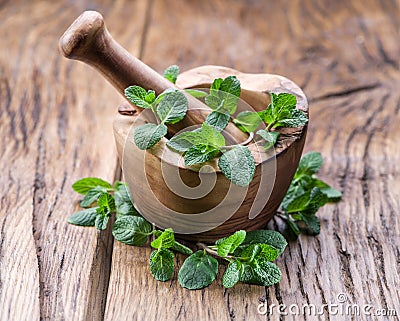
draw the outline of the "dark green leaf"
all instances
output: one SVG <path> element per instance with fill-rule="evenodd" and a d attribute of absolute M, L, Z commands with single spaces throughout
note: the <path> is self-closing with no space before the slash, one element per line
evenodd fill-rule
<path fill-rule="evenodd" d="M 302 220 L 306 225 L 310 231 L 310 234 L 313 235 L 318 235 L 320 232 L 320 221 L 318 217 L 314 214 L 307 214 L 301 213 L 301 216 Z"/>
<path fill-rule="evenodd" d="M 165 94 L 163 99 L 160 102 L 157 108 L 157 113 L 162 123 L 173 124 L 177 123 L 185 117 L 187 111 L 188 105 L 188 101 L 186 97 L 183 93 L 179 91 L 169 92 Z"/>
<path fill-rule="evenodd" d="M 138 148 L 144 150 L 152 148 L 155 144 L 159 142 L 167 133 L 167 127 L 163 124 L 158 125 L 151 123 L 147 123 L 136 128 L 134 132 L 134 141 Z"/>
<path fill-rule="evenodd" d="M 239 281 L 242 270 L 242 265 L 240 261 L 239 260 L 235 260 L 235 261 L 229 263 L 229 264 L 222 278 L 222 285 L 226 288 L 230 288 L 232 287 Z"/>
<path fill-rule="evenodd" d="M 205 287 L 211 284 L 215 279 L 218 272 L 218 261 L 204 251 L 201 250 L 194 253 L 187 258 L 184 262 L 179 272 L 178 276 L 178 280 L 181 286 L 190 289 L 200 289 Z"/>
<path fill-rule="evenodd" d="M 131 86 L 125 89 L 125 97 L 130 101 L 137 106 L 141 108 L 145 108 L 146 109 L 151 108 L 151 103 L 147 102 L 152 96 L 151 91 L 147 92 L 146 91 L 145 89 L 139 86 Z"/>
<path fill-rule="evenodd" d="M 95 225 L 98 230 L 104 230 L 108 227 L 107 226 L 109 220 L 109 216 L 107 215 L 100 215 L 98 214 L 95 219 Z"/>
<path fill-rule="evenodd" d="M 111 184 L 101 179 L 92 177 L 87 177 L 89 178 L 84 178 L 77 181 L 72 185 L 73 190 L 78 193 L 82 194 L 86 194 L 87 193 L 92 189 L 98 187 L 103 187 L 107 189 L 109 189 L 112 187 Z"/>
<path fill-rule="evenodd" d="M 329 186 L 329 185 L 322 181 L 318 179 L 314 179 L 313 184 L 313 186 L 318 187 L 321 191 L 323 193 L 328 197 L 329 201 L 337 201 L 341 199 L 342 195 L 343 194 L 339 191 Z"/>
<path fill-rule="evenodd" d="M 79 211 L 70 216 L 68 220 L 68 223 L 80 226 L 95 226 L 95 221 L 98 214 L 97 211 L 97 207 L 93 207 L 95 208 L 90 208 Z"/>
<path fill-rule="evenodd" d="M 133 204 L 131 195 L 128 187 L 125 183 L 121 182 L 116 182 L 114 185 L 115 193 L 114 191 L 114 196 L 116 208 L 116 212 L 117 216 L 130 215 L 140 216 L 140 214 L 135 208 Z"/>
<path fill-rule="evenodd" d="M 262 122 L 262 120 L 257 112 L 244 111 L 240 113 L 239 113 L 235 119 L 234 118 L 234 122 L 243 132 L 247 132 L 249 133 L 255 131 L 259 126 Z"/>
<path fill-rule="evenodd" d="M 116 240 L 126 244 L 131 245 L 137 246 L 144 245 L 147 241 L 149 236 L 152 232 L 152 228 L 151 224 L 147 222 L 144 218 L 137 216 L 121 216 L 116 219 L 113 229 L 112 233 Z"/>
<path fill-rule="evenodd" d="M 214 147 L 206 145 L 195 145 L 197 146 L 190 147 L 187 151 L 184 157 L 185 165 L 189 166 L 206 162 L 216 157 L 217 157 L 220 152 L 219 150 L 214 148 Z"/>
<path fill-rule="evenodd" d="M 238 251 L 235 251 L 235 255 L 240 253 L 243 249 L 253 244 L 259 244 L 261 243 L 270 245 L 277 249 L 279 254 L 282 254 L 285 249 L 287 245 L 287 242 L 283 235 L 276 231 L 270 230 L 257 230 L 251 231 L 246 233 L 246 237 L 240 246 L 239 245 Z"/>
<path fill-rule="evenodd" d="M 291 229 L 295 234 L 296 236 L 300 235 L 301 232 L 300 229 L 296 223 L 292 218 L 292 217 L 285 213 L 286 219 L 288 224 Z"/>
<path fill-rule="evenodd" d="M 206 119 L 206 123 L 212 126 L 217 130 L 221 132 L 221 131 L 225 129 L 225 128 L 228 124 L 230 119 L 230 115 L 225 113 L 222 113 L 217 111 L 213 111 L 208 115 Z"/>
<path fill-rule="evenodd" d="M 248 263 L 243 263 L 243 271 L 240 277 L 240 281 L 245 283 L 254 284 L 265 286 L 270 286 L 277 283 L 281 280 L 282 275 L 280 269 L 274 264 L 270 262 L 263 256 L 259 256 L 252 261 Z"/>
<path fill-rule="evenodd" d="M 152 252 L 150 256 L 150 269 L 151 273 L 156 280 L 163 281 L 167 281 L 171 279 L 173 275 L 174 271 L 174 254 L 170 250 L 166 249 L 160 249 Z"/>
<path fill-rule="evenodd" d="M 234 252 L 238 246 L 242 243 L 246 236 L 246 231 L 242 230 L 239 230 L 232 235 L 228 237 L 221 239 L 217 240 L 216 243 L 218 255 L 222 256 L 220 257 L 225 257 L 229 254 Z"/>
<path fill-rule="evenodd" d="M 225 145 L 225 139 L 223 135 L 217 130 L 212 126 L 206 123 L 202 123 L 202 127 L 200 132 L 203 139 L 203 144 L 214 146 L 216 149 Z"/>
<path fill-rule="evenodd" d="M 241 90 L 240 85 L 240 81 L 234 76 L 229 76 L 222 80 L 221 78 L 215 79 L 213 83 L 210 88 L 210 94 L 205 99 L 206 104 L 210 106 L 214 110 L 227 113 L 232 114 L 236 111 L 237 105 Z"/>
<path fill-rule="evenodd" d="M 160 236 L 150 243 L 153 248 L 160 249 L 164 249 L 171 248 L 174 244 L 175 243 L 174 234 L 173 230 L 170 228 L 168 228 L 162 232 Z"/>
<path fill-rule="evenodd" d="M 265 260 L 272 261 L 276 260 L 279 255 L 278 249 L 270 245 L 262 243 L 258 243 L 260 244 L 253 244 L 249 246 L 245 249 L 243 251 L 240 255 L 241 259 L 248 261 L 252 261 L 257 257 L 264 256 Z"/>
<path fill-rule="evenodd" d="M 253 156 L 248 148 L 244 146 L 237 146 L 232 149 L 228 151 L 223 153 L 219 160 L 218 165 L 222 172 L 229 180 L 238 185 L 244 187 L 250 184 L 253 178 L 255 171 L 255 162 Z"/>
<path fill-rule="evenodd" d="M 171 82 L 175 84 L 178 76 L 179 74 L 179 67 L 176 65 L 170 65 L 164 72 L 164 77 L 170 81 Z"/>
<path fill-rule="evenodd" d="M 257 131 L 258 136 L 259 135 L 265 140 L 265 144 L 264 146 L 265 150 L 267 150 L 272 147 L 274 146 L 277 141 L 280 134 L 279 132 L 269 132 L 265 130 L 261 130 Z"/>
<path fill-rule="evenodd" d="M 103 187 L 99 186 L 96 187 L 88 191 L 82 200 L 80 204 L 80 206 L 85 208 L 90 206 L 96 201 L 97 201 L 101 194 L 106 193 L 107 191 L 107 189 Z"/>
<path fill-rule="evenodd" d="M 168 141 L 167 145 L 171 148 L 175 150 L 180 152 L 184 152 L 186 151 L 191 147 L 196 145 L 200 145 L 204 143 L 204 140 L 200 131 L 186 131 L 188 132 L 183 132 L 173 137 Z"/>
<path fill-rule="evenodd" d="M 296 178 L 302 175 L 310 175 L 314 174 L 319 170 L 322 165 L 323 160 L 321 154 L 318 152 L 310 152 L 304 155 L 303 155 L 299 163 L 299 165 L 295 176 Z"/>
<path fill-rule="evenodd" d="M 284 127 L 291 128 L 303 126 L 308 122 L 308 119 L 304 112 L 300 110 L 295 109 L 290 116 L 290 118 L 285 119 L 281 119 L 276 123 L 274 127 Z"/>

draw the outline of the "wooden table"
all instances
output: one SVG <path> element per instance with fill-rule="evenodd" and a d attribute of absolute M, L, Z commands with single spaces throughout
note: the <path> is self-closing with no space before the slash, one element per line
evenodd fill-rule
<path fill-rule="evenodd" d="M 0 320 L 314 320 L 398 320 L 398 317 L 347 316 L 333 315 L 326 307 L 322 316 L 298 316 L 262 315 L 257 312 L 258 304 L 314 304 L 319 307 L 330 302 L 337 303 L 339 293 L 344 293 L 348 304 L 371 304 L 376 309 L 396 309 L 400 314 L 400 217 L 400 122 L 399 67 L 400 45 L 400 3 L 396 1 L 232 1 L 163 1 L 159 0 L 125 1 L 4 1 L 0 2 L 0 170 L 0 228 Z M 148 266 L 149 248 L 132 247 L 113 241 L 110 230 L 98 233 L 94 228 L 80 228 L 67 224 L 67 217 L 76 209 L 79 196 L 72 191 L 71 184 L 80 177 L 97 176 L 111 181 L 120 178 L 112 131 L 113 115 L 122 99 L 102 77 L 85 65 L 63 59 L 57 49 L 58 38 L 74 19 L 85 9 L 98 10 L 104 15 L 110 31 L 123 46 L 160 72 L 170 64 L 178 64 L 183 70 L 204 64 L 220 64 L 248 72 L 265 72 L 282 74 L 300 84 L 309 98 L 311 117 L 306 149 L 320 151 L 325 159 L 320 177 L 342 190 L 344 197 L 340 203 L 324 207 L 318 214 L 322 221 L 322 231 L 319 237 L 302 237 L 291 243 L 278 263 L 283 272 L 283 279 L 278 285 L 268 288 L 241 284 L 229 290 L 224 290 L 220 280 L 205 290 L 189 291 L 180 287 L 175 276 L 171 282 L 162 283 L 152 280 Z M 277 228 L 278 221 L 270 223 L 272 228 Z"/>

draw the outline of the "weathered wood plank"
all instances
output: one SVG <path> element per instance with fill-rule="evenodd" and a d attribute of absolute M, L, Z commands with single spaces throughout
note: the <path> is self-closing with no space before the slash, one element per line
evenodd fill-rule
<path fill-rule="evenodd" d="M 58 39 L 73 20 L 83 11 L 88 8 L 100 10 L 108 18 L 110 29 L 119 34 L 119 39 L 133 51 L 138 51 L 144 24 L 142 13 L 146 2 L 110 1 L 93 2 L 85 1 L 65 2 L 7 1 L 0 4 L 0 37 L 1 41 L 0 62 L 0 147 L 1 151 L 0 164 L 2 171 L 0 182 L 1 203 L 0 216 L 0 320 L 100 320 L 103 314 L 109 274 L 112 244 L 109 231 L 98 234 L 95 229 L 78 228 L 68 224 L 66 219 L 76 208 L 78 197 L 69 187 L 77 179 L 91 175 L 113 180 L 116 174 L 117 166 L 112 130 L 113 115 L 121 98 L 97 73 L 80 63 L 66 61 L 58 52 Z M 121 19 L 127 20 L 134 19 L 136 24 L 127 30 Z"/>
<path fill-rule="evenodd" d="M 396 89 L 399 85 L 399 43 L 393 40 L 399 38 L 400 14 L 398 1 L 366 1 L 360 2 L 334 1 L 322 3 L 316 1 L 242 2 L 231 1 L 169 2 L 155 0 L 151 14 L 151 21 L 143 50 L 143 60 L 161 72 L 168 65 L 176 63 L 185 69 L 204 64 L 221 64 L 247 72 L 265 72 L 283 74 L 301 85 L 310 99 L 311 121 L 307 149 L 322 151 L 325 163 L 320 176 L 343 191 L 345 196 L 339 204 L 325 207 L 319 214 L 322 221 L 322 231 L 319 237 L 302 237 L 296 242 L 292 242 L 278 263 L 284 275 L 280 285 L 266 289 L 260 287 L 243 285 L 224 291 L 219 281 L 203 291 L 188 291 L 179 287 L 176 277 L 169 283 L 155 282 L 150 275 L 148 265 L 150 249 L 129 247 L 116 242 L 114 246 L 111 275 L 106 312 L 106 320 L 118 320 L 123 318 L 177 320 L 195 319 L 206 320 L 281 320 L 376 320 L 370 316 L 328 315 L 326 308 L 323 316 L 279 316 L 276 309 L 273 316 L 264 316 L 257 313 L 258 301 L 265 301 L 267 305 L 314 304 L 320 308 L 328 302 L 337 303 L 337 294 L 345 293 L 349 304 L 371 304 L 376 308 L 399 308 L 400 241 L 399 234 L 399 149 L 398 144 L 400 99 Z M 280 221 L 269 223 L 274 228 L 280 228 Z M 180 256 L 177 265 L 183 263 Z"/>

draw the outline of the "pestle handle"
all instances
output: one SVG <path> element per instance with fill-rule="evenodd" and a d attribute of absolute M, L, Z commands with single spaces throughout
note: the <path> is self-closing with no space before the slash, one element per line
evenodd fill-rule
<path fill-rule="evenodd" d="M 125 88 L 132 85 L 139 85 L 147 90 L 152 89 L 158 94 L 169 88 L 179 88 L 141 61 L 133 56 L 113 39 L 107 29 L 103 18 L 101 14 L 95 11 L 84 11 L 64 33 L 59 42 L 59 48 L 63 55 L 68 58 L 83 61 L 98 70 L 123 96 Z M 187 127 L 197 124 L 201 124 L 210 111 L 209 107 L 187 93 L 189 105 L 186 117 L 179 123 L 168 126 L 170 134 L 174 134 L 179 131 Z M 226 128 L 226 132 L 239 142 L 243 141 L 247 139 L 247 135 L 230 122 Z M 139 113 L 143 110 L 134 106 Z"/>

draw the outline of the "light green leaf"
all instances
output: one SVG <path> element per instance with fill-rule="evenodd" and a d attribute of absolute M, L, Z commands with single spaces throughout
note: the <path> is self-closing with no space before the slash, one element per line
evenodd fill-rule
<path fill-rule="evenodd" d="M 175 243 L 174 234 L 173 230 L 170 228 L 168 228 L 162 232 L 160 236 L 150 243 L 153 248 L 160 249 L 164 249 L 171 248 L 174 244 Z"/>
<path fill-rule="evenodd" d="M 204 122 L 202 125 L 202 127 L 200 132 L 203 139 L 203 144 L 205 144 L 216 147 L 217 148 L 221 147 L 225 145 L 225 139 L 223 135 L 217 130 L 212 126 Z"/>
<path fill-rule="evenodd" d="M 188 101 L 186 97 L 182 92 L 178 91 L 170 92 L 165 94 L 163 98 L 158 105 L 157 109 L 157 113 L 162 123 L 173 124 L 177 123 L 185 117 L 187 111 L 188 105 Z"/>
<path fill-rule="evenodd" d="M 255 131 L 259 126 L 262 122 L 262 120 L 257 112 L 244 111 L 240 113 L 239 113 L 235 119 L 233 120 L 236 125 L 244 132 L 248 132 L 249 133 Z"/>
<path fill-rule="evenodd" d="M 115 203 L 114 198 L 111 194 L 107 193 L 102 193 L 98 199 L 98 206 L 100 209 L 104 209 L 104 213 L 105 211 L 108 215 L 115 211 Z"/>
<path fill-rule="evenodd" d="M 242 265 L 240 261 L 239 260 L 235 260 L 235 261 L 229 263 L 229 264 L 222 278 L 222 285 L 226 288 L 230 288 L 232 287 L 239 281 L 242 270 Z"/>
<path fill-rule="evenodd" d="M 170 81 L 171 82 L 175 84 L 178 76 L 179 74 L 179 67 L 176 65 L 172 65 L 165 69 L 164 73 L 164 77 Z"/>
<path fill-rule="evenodd" d="M 187 166 L 189 166 L 206 162 L 218 156 L 220 152 L 220 151 L 212 146 L 206 145 L 195 145 L 197 146 L 190 147 L 185 154 L 184 159 L 186 167 Z"/>
<path fill-rule="evenodd" d="M 269 107 L 270 108 L 272 108 L 272 114 L 281 117 L 276 120 L 283 119 L 285 115 L 291 115 L 291 111 L 295 108 L 296 108 L 297 100 L 295 95 L 287 93 L 279 93 L 278 95 L 274 93 L 271 93 L 271 103 Z"/>
<path fill-rule="evenodd" d="M 310 152 L 304 155 L 303 155 L 299 163 L 299 165 L 295 175 L 295 179 L 296 178 L 302 175 L 310 175 L 314 174 L 319 170 L 322 165 L 323 160 L 321 154 L 318 152 Z"/>
<path fill-rule="evenodd" d="M 235 252 L 235 255 L 239 255 L 244 249 L 250 245 L 255 244 L 261 244 L 259 243 L 266 244 L 272 246 L 277 249 L 279 254 L 282 254 L 285 249 L 287 245 L 287 242 L 283 235 L 276 231 L 270 230 L 257 230 L 251 231 L 246 233 L 246 236 L 242 243 Z"/>
<path fill-rule="evenodd" d="M 152 148 L 155 144 L 159 142 L 167 133 L 167 127 L 163 124 L 158 125 L 151 123 L 147 123 L 136 128 L 134 132 L 134 141 L 138 148 L 144 150 Z"/>
<path fill-rule="evenodd" d="M 184 245 L 180 243 L 175 240 L 173 245 L 170 248 L 170 250 L 176 251 L 183 254 L 187 255 L 191 255 L 193 252 L 191 249 Z M 159 237 L 162 233 L 162 232 L 158 230 L 154 230 L 153 233 L 156 236 L 154 237 Z"/>
<path fill-rule="evenodd" d="M 263 256 L 259 256 L 252 261 L 248 263 L 243 263 L 243 271 L 240 277 L 240 281 L 245 283 L 254 284 L 265 286 L 270 286 L 277 283 L 281 280 L 282 275 L 280 269 L 274 264 L 270 262 Z"/>
<path fill-rule="evenodd" d="M 337 201 L 341 199 L 342 195 L 343 194 L 339 191 L 331 187 L 326 183 L 318 179 L 314 179 L 313 184 L 313 186 L 318 187 L 321 191 L 323 193 L 328 197 L 329 201 Z"/>
<path fill-rule="evenodd" d="M 171 279 L 174 273 L 174 254 L 170 250 L 166 249 L 160 249 L 152 252 L 150 256 L 150 269 L 151 273 L 155 279 L 163 282 L 167 281 Z"/>
<path fill-rule="evenodd" d="M 230 119 L 230 115 L 225 113 L 222 113 L 217 111 L 213 111 L 208 115 L 206 119 L 206 123 L 212 126 L 217 130 L 220 132 L 225 129 L 225 128 L 228 124 Z"/>
<path fill-rule="evenodd" d="M 211 284 L 215 279 L 218 272 L 218 261 L 204 251 L 200 250 L 189 256 L 184 262 L 178 274 L 178 280 L 181 286 L 190 289 L 200 289 L 205 287 Z"/>
<path fill-rule="evenodd" d="M 280 134 L 279 132 L 269 132 L 265 130 L 261 130 L 257 131 L 258 136 L 259 134 L 265 141 L 265 147 L 264 145 L 265 150 L 267 150 L 272 147 L 274 146 L 277 141 Z"/>
<path fill-rule="evenodd" d="M 68 223 L 80 226 L 95 226 L 95 221 L 98 214 L 97 211 L 97 207 L 92 207 L 94 208 L 90 208 L 79 211 L 70 216 L 68 220 Z"/>
<path fill-rule="evenodd" d="M 141 217 L 137 216 L 122 216 L 117 218 L 114 224 L 112 233 L 116 240 L 126 244 L 131 245 L 137 246 L 144 245 L 147 241 L 149 236 L 152 232 L 152 228 L 151 224 Z"/>
<path fill-rule="evenodd" d="M 225 257 L 229 254 L 234 252 L 238 246 L 242 243 L 246 236 L 246 231 L 242 230 L 239 230 L 230 236 L 222 239 L 217 240 L 216 243 L 218 255 L 222 256 L 220 257 Z"/>
<path fill-rule="evenodd" d="M 240 255 L 241 259 L 248 261 L 252 261 L 257 257 L 263 256 L 266 260 L 271 261 L 272 261 L 276 260 L 279 255 L 279 250 L 274 247 L 270 245 L 261 243 L 257 244 L 253 244 L 249 246 L 245 249 L 243 251 Z"/>
<path fill-rule="evenodd" d="M 303 126 L 308 122 L 308 119 L 305 113 L 300 110 L 294 109 L 292 112 L 291 118 L 283 119 L 279 120 L 275 125 L 274 128 L 277 127 L 284 127 L 291 128 Z"/>
<path fill-rule="evenodd" d="M 206 104 L 211 108 L 218 111 L 227 113 L 232 114 L 236 111 L 237 105 L 241 90 L 240 85 L 240 81 L 234 76 L 229 76 L 224 79 L 219 78 L 214 80 L 210 88 L 210 93 L 205 99 Z"/>
<path fill-rule="evenodd" d="M 111 184 L 101 179 L 92 177 L 87 177 L 89 178 L 84 178 L 77 181 L 72 185 L 73 190 L 78 193 L 82 194 L 86 194 L 87 193 L 92 189 L 98 187 L 103 187 L 107 189 L 109 189 L 112 187 Z"/>
<path fill-rule="evenodd" d="M 197 145 L 200 145 L 204 143 L 204 140 L 202 135 L 200 131 L 187 131 L 174 136 L 168 141 L 167 146 L 179 152 L 183 152 L 187 151 L 190 147 Z"/>
<path fill-rule="evenodd" d="M 326 195 L 322 193 L 320 189 L 315 186 L 312 190 L 294 199 L 287 207 L 287 213 L 306 212 L 309 214 L 314 214 L 321 207 L 326 204 L 328 200 Z"/>
<path fill-rule="evenodd" d="M 218 165 L 224 175 L 231 181 L 235 184 L 243 187 L 249 185 L 253 178 L 255 171 L 255 163 L 254 158 L 248 148 L 244 146 L 237 146 L 232 149 L 228 151 L 223 153 L 219 160 Z"/>
<path fill-rule="evenodd" d="M 155 101 L 156 97 L 155 91 L 153 90 L 148 90 L 148 93 L 147 91 L 145 98 L 144 96 L 144 100 L 148 103 L 151 104 Z"/>
<path fill-rule="evenodd" d="M 106 191 L 108 190 L 104 187 L 98 186 L 88 191 L 82 200 L 80 204 L 80 206 L 84 208 L 87 207 L 91 206 L 95 201 L 97 201 L 101 194 L 108 192 Z"/>
<path fill-rule="evenodd" d="M 190 89 L 185 89 L 185 93 L 186 92 L 192 96 L 196 98 L 202 98 L 207 96 L 208 94 L 205 92 L 200 90 Z"/>
<path fill-rule="evenodd" d="M 95 227 L 99 230 L 104 230 L 108 227 L 107 226 L 109 220 L 109 216 L 107 215 L 100 215 L 98 214 L 95 219 Z"/>
<path fill-rule="evenodd" d="M 147 109 L 152 107 L 151 103 L 147 102 L 152 96 L 151 91 L 147 92 L 144 88 L 134 85 L 136 86 L 131 86 L 125 89 L 124 93 L 126 98 L 138 107 Z"/>

